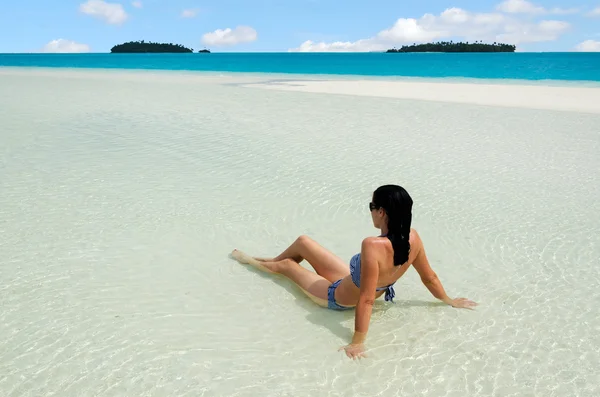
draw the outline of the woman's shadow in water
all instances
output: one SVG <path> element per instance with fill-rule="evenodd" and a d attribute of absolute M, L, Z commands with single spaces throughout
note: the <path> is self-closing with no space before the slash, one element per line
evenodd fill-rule
<path fill-rule="evenodd" d="M 251 271 L 255 272 L 266 280 L 277 284 L 296 298 L 295 303 L 308 312 L 306 319 L 315 325 L 329 329 L 332 333 L 341 339 L 349 342 L 352 338 L 354 330 L 343 325 L 343 322 L 354 319 L 355 315 L 355 309 L 341 311 L 333 310 L 320 306 L 309 298 L 295 283 L 284 276 L 279 275 L 268 274 L 252 266 L 244 265 Z M 375 302 L 372 314 L 377 315 L 382 314 L 390 310 L 412 307 L 434 307 L 446 305 L 442 302 L 411 300 L 397 300 L 393 303 L 389 303 L 380 298 Z"/>

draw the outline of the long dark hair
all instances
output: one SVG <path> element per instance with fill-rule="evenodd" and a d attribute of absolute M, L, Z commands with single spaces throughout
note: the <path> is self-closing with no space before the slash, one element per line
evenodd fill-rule
<path fill-rule="evenodd" d="M 387 214 L 388 220 L 388 231 L 387 238 L 391 241 L 394 252 L 394 265 L 401 265 L 408 261 L 410 250 L 410 244 L 409 242 L 412 218 L 412 207 L 413 203 L 412 199 L 406 190 L 400 186 L 396 185 L 386 185 L 378 187 L 373 194 L 373 204 L 378 208 L 383 208 Z"/>

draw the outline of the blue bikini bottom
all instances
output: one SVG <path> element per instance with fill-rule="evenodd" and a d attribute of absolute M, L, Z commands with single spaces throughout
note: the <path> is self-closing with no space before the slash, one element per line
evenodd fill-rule
<path fill-rule="evenodd" d="M 335 282 L 328 287 L 328 308 L 334 310 L 350 310 L 355 308 L 353 307 L 347 307 L 339 305 L 335 300 L 335 296 L 334 296 L 336 288 L 338 287 L 342 280 L 343 279 L 340 279 Z"/>

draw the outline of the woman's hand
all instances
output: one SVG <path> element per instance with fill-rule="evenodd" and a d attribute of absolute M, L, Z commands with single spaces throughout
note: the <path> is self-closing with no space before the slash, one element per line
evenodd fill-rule
<path fill-rule="evenodd" d="M 468 298 L 458 298 L 454 299 L 451 299 L 446 302 L 448 304 L 455 308 L 461 308 L 472 309 L 479 304 L 477 304 L 477 303 L 467 299 Z"/>
<path fill-rule="evenodd" d="M 365 357 L 366 357 L 365 350 L 365 346 L 362 342 L 358 344 L 350 344 L 342 347 L 337 351 L 345 350 L 346 354 L 348 357 L 353 359 L 354 360 L 358 358 L 359 359 Z"/>

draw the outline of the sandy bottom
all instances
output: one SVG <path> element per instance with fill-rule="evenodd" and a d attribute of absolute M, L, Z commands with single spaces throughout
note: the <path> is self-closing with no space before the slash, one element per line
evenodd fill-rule
<path fill-rule="evenodd" d="M 0 386 L 2 396 L 408 396 L 599 396 L 597 373 L 600 363 L 600 172 L 600 117 L 589 102 L 598 92 L 564 90 L 552 101 L 523 104 L 520 95 L 538 95 L 533 88 L 504 87 L 500 103 L 490 103 L 470 85 L 453 85 L 470 100 L 455 104 L 445 86 L 422 86 L 429 98 L 392 98 L 380 84 L 307 81 L 277 83 L 264 77 L 168 73 L 1 69 L 0 74 Z M 377 301 L 368 338 L 369 359 L 352 362 L 338 348 L 350 341 L 355 312 L 336 312 L 321 308 L 288 282 L 239 264 L 227 256 L 234 247 L 259 256 L 277 255 L 300 234 L 308 234 L 346 261 L 359 250 L 362 238 L 374 234 L 368 209 L 371 192 L 384 182 L 405 185 L 415 201 L 413 224 L 424 240 L 430 261 L 450 296 L 465 296 L 480 303 L 476 311 L 458 310 L 437 303 L 412 269 L 396 284 L 396 304 Z M 324 91 L 326 87 L 337 94 L 295 91 Z"/>

